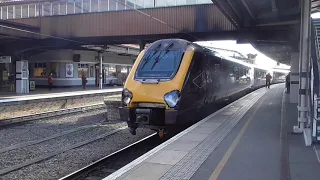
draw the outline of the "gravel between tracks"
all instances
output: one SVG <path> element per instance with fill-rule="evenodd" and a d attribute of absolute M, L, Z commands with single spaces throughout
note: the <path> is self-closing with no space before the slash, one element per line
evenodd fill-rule
<path fill-rule="evenodd" d="M 100 135 L 125 126 L 125 123 L 119 123 L 117 124 L 109 124 L 104 126 L 96 127 L 92 127 L 88 129 L 82 130 L 62 136 L 37 144 L 20 148 L 2 153 L 0 157 L 0 169 L 12 166 L 32 159 L 42 155 L 61 150 L 65 148 L 80 142 L 96 137 Z"/>
<path fill-rule="evenodd" d="M 111 153 L 145 137 L 153 133 L 152 131 L 144 129 L 140 129 L 135 137 L 131 135 L 128 130 L 121 131 L 115 134 L 89 144 L 71 150 L 61 154 L 55 156 L 49 159 L 23 168 L 0 177 L 0 179 L 10 180 L 11 179 L 38 180 L 38 179 L 47 180 L 55 179 L 59 178 L 95 161 Z"/>
<path fill-rule="evenodd" d="M 106 109 L 101 109 L 99 110 L 85 112 L 77 114 L 70 115 L 66 115 L 58 117 L 46 118 L 42 120 L 39 120 L 21 124 L 22 125 L 17 125 L 3 129 L 0 129 L 0 149 L 11 145 L 23 142 L 35 140 L 50 136 L 54 134 L 60 133 L 64 131 L 82 126 L 93 124 L 96 124 L 105 120 Z"/>

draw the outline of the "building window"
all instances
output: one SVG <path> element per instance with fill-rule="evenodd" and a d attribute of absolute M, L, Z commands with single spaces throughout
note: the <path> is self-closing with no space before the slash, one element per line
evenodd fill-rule
<path fill-rule="evenodd" d="M 59 14 L 61 15 L 65 15 L 66 13 L 66 6 L 67 2 L 65 1 L 60 1 L 59 4 L 60 2 Z"/>
<path fill-rule="evenodd" d="M 34 77 L 45 77 L 47 73 L 46 72 L 46 63 L 34 63 Z"/>
<path fill-rule="evenodd" d="M 16 5 L 15 8 L 15 18 L 21 18 L 21 10 L 22 6 L 20 5 Z"/>
<path fill-rule="evenodd" d="M 88 77 L 89 73 L 88 70 L 89 72 L 89 65 L 87 64 L 79 63 L 78 66 L 78 77 L 80 78 L 84 75 L 86 77 Z"/>
<path fill-rule="evenodd" d="M 129 10 L 130 9 L 134 9 L 135 8 L 135 4 L 134 1 L 130 2 L 132 1 L 128 0 L 126 2 L 126 9 Z"/>
<path fill-rule="evenodd" d="M 197 0 L 197 4 L 211 4 L 213 2 L 210 0 Z"/>
<path fill-rule="evenodd" d="M 28 18 L 29 17 L 28 14 L 28 5 L 22 5 L 22 18 Z"/>
<path fill-rule="evenodd" d="M 91 0 L 91 12 L 98 12 L 99 8 L 99 1 L 97 0 Z"/>
<path fill-rule="evenodd" d="M 125 8 L 125 0 L 118 0 L 117 3 L 117 10 L 125 10 L 126 6 Z"/>
<path fill-rule="evenodd" d="M 53 2 L 52 3 L 52 15 L 59 15 L 59 2 L 57 1 Z"/>
<path fill-rule="evenodd" d="M 8 6 L 8 19 L 13 19 L 14 15 L 13 17 L 14 12 L 13 14 L 13 8 L 15 7 L 11 6 Z"/>
<path fill-rule="evenodd" d="M 117 2 L 115 1 L 109 1 L 109 11 L 114 11 L 118 10 L 116 9 L 117 5 L 116 6 Z"/>
<path fill-rule="evenodd" d="M 83 10 L 82 8 L 83 12 L 84 13 L 89 13 L 90 11 L 90 0 L 83 0 Z"/>
<path fill-rule="evenodd" d="M 51 66 L 51 71 L 49 72 L 53 74 L 51 75 L 54 77 L 59 77 L 59 63 L 51 63 L 50 68 Z"/>
<path fill-rule="evenodd" d="M 164 7 L 165 5 L 165 1 L 163 0 L 156 0 L 155 3 L 155 7 Z"/>
<path fill-rule="evenodd" d="M 40 16 L 41 6 L 43 4 L 35 4 L 35 15 L 36 17 Z"/>
<path fill-rule="evenodd" d="M 94 66 L 90 66 L 90 73 L 89 73 L 91 78 L 95 77 L 94 76 Z"/>
<path fill-rule="evenodd" d="M 2 6 L 4 7 L 0 7 L 2 8 L 2 13 L 1 11 L 2 15 L 2 19 L 5 20 L 7 19 L 7 6 Z"/>
<path fill-rule="evenodd" d="M 36 8 L 35 4 L 30 4 L 29 7 L 29 17 L 35 17 L 36 15 Z"/>
<path fill-rule="evenodd" d="M 81 13 L 82 9 L 82 1 L 80 0 L 75 0 L 75 13 L 78 14 L 76 13 Z"/>
<path fill-rule="evenodd" d="M 186 0 L 177 0 L 177 2 L 176 2 L 178 6 L 181 5 L 186 5 Z"/>
<path fill-rule="evenodd" d="M 116 66 L 111 64 L 109 64 L 108 69 L 108 75 L 111 76 L 117 76 L 115 75 L 116 73 Z"/>
<path fill-rule="evenodd" d="M 186 4 L 189 5 L 193 5 L 197 4 L 197 0 L 186 0 Z"/>
<path fill-rule="evenodd" d="M 176 4 L 176 2 L 171 0 L 166 0 L 165 4 L 167 7 L 171 6 L 175 6 Z"/>
<path fill-rule="evenodd" d="M 43 2 L 42 11 L 42 15 L 45 16 L 50 16 L 52 12 L 50 11 L 52 10 L 51 7 L 51 3 L 49 2 L 45 2 L 44 4 Z"/>
<path fill-rule="evenodd" d="M 72 0 L 67 0 L 67 10 L 66 14 L 74 14 L 74 2 L 76 1 Z"/>
<path fill-rule="evenodd" d="M 144 7 L 145 8 L 152 8 L 156 5 L 154 5 L 154 1 L 144 1 L 144 5 L 143 3 Z M 140 2 L 143 0 L 137 0 L 137 5 L 138 5 L 142 7 L 142 3 Z"/>
<path fill-rule="evenodd" d="M 99 4 L 100 12 L 108 11 L 108 0 L 100 0 L 100 6 Z"/>

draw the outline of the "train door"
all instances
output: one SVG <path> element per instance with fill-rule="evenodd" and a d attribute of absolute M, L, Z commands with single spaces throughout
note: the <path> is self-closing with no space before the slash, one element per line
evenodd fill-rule
<path fill-rule="evenodd" d="M 212 102 L 217 98 L 219 90 L 220 82 L 220 74 L 219 76 L 220 70 L 220 62 L 218 58 L 209 54 L 207 57 L 208 65 L 206 66 L 207 76 L 207 102 L 211 103 Z"/>
<path fill-rule="evenodd" d="M 205 71 L 205 75 L 206 87 L 205 85 L 206 92 L 206 96 L 205 103 L 211 103 L 212 99 L 213 92 L 212 79 L 212 73 L 211 68 L 212 70 L 212 64 L 213 64 L 210 60 L 210 56 L 209 58 L 207 54 L 205 57 L 205 68 L 204 66 Z"/>
<path fill-rule="evenodd" d="M 194 107 L 199 108 L 203 106 L 205 100 L 206 94 L 205 87 L 206 83 L 205 72 L 205 60 L 201 55 L 200 53 L 195 53 L 194 56 L 193 64 L 190 75 L 189 79 L 191 80 L 191 85 L 190 90 L 192 102 L 194 105 Z"/>

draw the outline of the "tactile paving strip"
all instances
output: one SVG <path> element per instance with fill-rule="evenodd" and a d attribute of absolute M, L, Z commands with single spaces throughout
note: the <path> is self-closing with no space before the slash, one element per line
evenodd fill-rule
<path fill-rule="evenodd" d="M 196 149 L 192 151 L 181 160 L 170 170 L 162 176 L 162 179 L 190 179 L 192 176 L 201 165 L 211 153 L 220 143 L 240 120 L 253 105 L 255 103 L 268 91 L 264 87 L 247 95 L 232 103 L 212 114 L 190 127 L 158 146 L 148 152 L 102 180 L 109 180 L 122 179 L 126 177 L 130 179 L 130 174 L 132 173 L 145 163 L 145 161 L 172 143 L 180 138 L 182 138 L 189 133 L 206 122 L 217 124 L 217 123 L 221 125 L 213 133 L 209 134 L 208 138 L 201 142 Z M 212 144 L 217 144 L 213 148 Z M 197 163 L 192 164 L 192 160 Z M 203 152 L 201 148 L 205 149 Z M 213 138 L 216 134 L 217 137 Z M 188 163 L 190 165 L 185 165 Z"/>
<path fill-rule="evenodd" d="M 217 130 L 212 133 L 202 142 L 194 149 L 189 153 L 163 176 L 162 176 L 161 180 L 171 180 L 186 179 L 190 179 L 197 170 L 201 165 L 207 158 L 216 148 L 229 133 L 233 128 L 241 119 L 246 113 L 267 91 L 263 90 L 251 94 L 253 95 L 234 104 L 234 108 L 239 109 L 238 111 L 233 114 L 227 114 L 223 111 L 207 121 L 208 122 L 215 122 L 220 120 L 222 115 L 225 121 Z"/>

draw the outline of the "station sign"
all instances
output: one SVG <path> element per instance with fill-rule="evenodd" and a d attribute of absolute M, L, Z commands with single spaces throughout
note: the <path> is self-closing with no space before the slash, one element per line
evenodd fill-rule
<path fill-rule="evenodd" d="M 11 56 L 0 56 L 0 63 L 11 63 Z"/>

